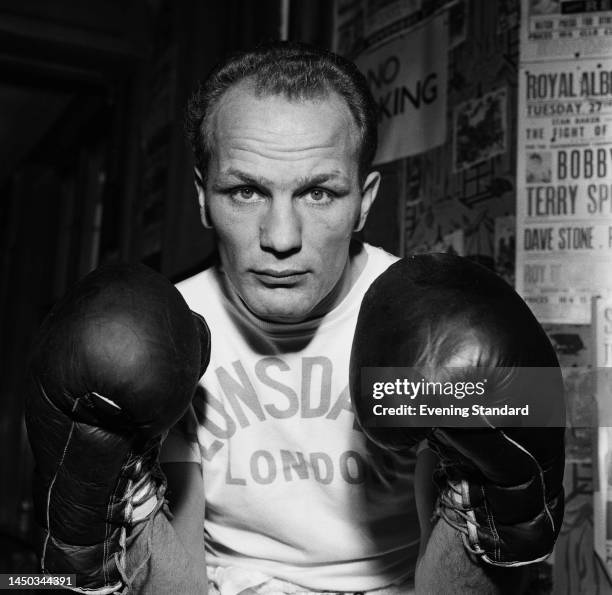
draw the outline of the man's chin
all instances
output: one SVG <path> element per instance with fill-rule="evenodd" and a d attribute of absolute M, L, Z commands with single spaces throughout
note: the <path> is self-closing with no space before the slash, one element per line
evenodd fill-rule
<path fill-rule="evenodd" d="M 295 299 L 291 299 L 291 296 L 279 296 L 274 299 L 265 299 L 267 300 L 256 299 L 249 301 L 243 300 L 246 306 L 253 315 L 262 320 L 268 322 L 283 323 L 287 324 L 300 322 L 308 319 L 313 309 L 312 305 L 301 300 Z"/>
<path fill-rule="evenodd" d="M 309 311 L 303 312 L 299 310 L 273 309 L 262 309 L 256 310 L 250 309 L 251 313 L 261 320 L 266 322 L 290 324 L 299 323 L 309 318 Z"/>

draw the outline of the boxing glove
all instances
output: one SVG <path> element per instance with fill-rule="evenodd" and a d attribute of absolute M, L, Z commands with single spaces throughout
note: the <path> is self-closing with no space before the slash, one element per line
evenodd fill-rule
<path fill-rule="evenodd" d="M 126 566 L 126 548 L 132 534 L 149 530 L 153 516 L 164 507 L 165 479 L 156 460 L 163 435 L 186 411 L 199 379 L 207 366 L 210 350 L 210 336 L 204 319 L 190 311 L 179 293 L 168 280 L 143 265 L 114 265 L 95 270 L 74 286 L 47 316 L 34 343 L 30 364 L 30 388 L 26 404 L 26 423 L 35 463 L 33 493 L 36 518 L 44 530 L 41 551 L 41 572 L 76 574 L 76 589 L 80 592 L 110 593 L 124 590 L 147 560 L 140 560 L 130 574 Z"/>
<path fill-rule="evenodd" d="M 417 255 L 395 263 L 373 283 L 362 302 L 355 333 L 350 360 L 350 390 L 356 416 L 365 434 L 379 446 L 393 450 L 407 449 L 426 439 L 441 461 L 435 475 L 439 488 L 436 514 L 461 532 L 466 549 L 484 562 L 497 566 L 518 566 L 539 561 L 549 556 L 559 532 L 563 516 L 564 427 L 565 415 L 562 379 L 556 356 L 546 335 L 522 299 L 499 276 L 466 259 L 448 254 Z M 404 394 L 373 398 L 372 381 L 378 373 L 387 379 L 385 369 L 397 375 L 402 371 L 423 390 L 426 382 L 439 389 L 412 399 Z M 441 393 L 441 387 L 466 387 L 469 382 L 474 396 L 479 385 L 484 393 L 479 400 Z M 423 415 L 419 405 L 425 404 L 425 413 L 439 406 L 440 417 Z M 468 407 L 469 419 L 456 415 L 458 406 Z M 383 403 L 391 404 L 394 415 L 381 415 Z M 514 407 L 515 416 L 505 416 L 504 406 Z M 412 414 L 396 406 L 414 404 Z M 477 404 L 476 412 L 466 401 Z M 388 392 L 395 392 L 392 382 Z"/>

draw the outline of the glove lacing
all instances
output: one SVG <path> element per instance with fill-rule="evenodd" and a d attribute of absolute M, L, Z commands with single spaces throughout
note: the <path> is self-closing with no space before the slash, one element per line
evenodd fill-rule
<path fill-rule="evenodd" d="M 434 474 L 435 481 L 441 487 L 433 517 L 442 518 L 451 526 L 460 532 L 465 548 L 475 556 L 481 556 L 490 561 L 500 565 L 499 557 L 501 552 L 495 551 L 495 558 L 491 560 L 488 553 L 480 546 L 478 532 L 483 527 L 476 519 L 475 512 L 476 508 L 470 504 L 470 485 L 466 480 L 460 479 L 456 481 L 449 478 L 453 475 L 452 469 L 460 467 L 457 463 L 446 458 L 439 449 L 434 449 L 440 457 L 439 467 Z M 537 460 L 530 452 L 500 429 L 493 426 L 488 419 L 484 417 L 485 422 L 522 453 L 526 455 L 537 471 L 536 476 L 539 484 L 542 501 L 542 508 L 550 526 L 551 532 L 555 532 L 555 523 L 546 498 L 546 487 L 543 469 Z M 501 542 L 494 522 L 489 522 L 487 529 L 493 536 L 496 544 Z M 483 496 L 482 503 L 486 518 L 489 518 L 483 486 L 479 486 Z M 531 561 L 521 562 L 505 562 L 503 565 L 516 566 L 531 563 Z M 540 561 L 548 557 L 545 555 L 534 561 Z M 460 471 L 455 477 L 464 477 Z"/>
<path fill-rule="evenodd" d="M 116 568 L 121 577 L 123 585 L 121 591 L 117 591 L 120 595 L 129 593 L 133 582 L 140 571 L 145 567 L 151 556 L 153 519 L 159 510 L 163 508 L 167 516 L 171 516 L 165 499 L 166 481 L 158 461 L 158 455 L 161 444 L 162 436 L 149 442 L 143 451 L 137 455 L 131 454 L 126 463 L 123 473 L 129 477 L 126 490 L 119 503 L 124 506 L 124 520 L 121 524 L 121 529 L 119 541 L 119 551 L 115 552 L 113 556 Z M 148 522 L 145 528 L 147 543 L 147 554 L 128 577 L 126 566 L 128 530 L 144 522 Z M 145 505 L 155 499 L 153 506 L 143 512 Z"/>
<path fill-rule="evenodd" d="M 447 524 L 460 532 L 465 548 L 473 555 L 480 556 L 486 552 L 478 543 L 478 530 L 481 526 L 476 519 L 474 507 L 470 504 L 468 483 L 464 480 L 452 481 L 453 470 L 459 466 L 456 462 L 444 457 L 439 451 L 440 460 L 439 465 L 434 474 L 434 479 L 440 489 L 434 512 L 433 518 L 443 518 Z"/>

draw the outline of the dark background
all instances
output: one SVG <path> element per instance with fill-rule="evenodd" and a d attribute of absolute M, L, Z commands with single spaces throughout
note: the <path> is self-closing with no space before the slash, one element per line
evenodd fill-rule
<path fill-rule="evenodd" d="M 228 51 L 249 48 L 259 41 L 280 38 L 283 3 L 278 0 L 241 1 L 149 0 L 1 0 L 0 11 L 0 572 L 37 570 L 31 544 L 36 540 L 30 492 L 32 462 L 23 421 L 27 355 L 34 333 L 51 306 L 72 283 L 97 266 L 112 261 L 143 261 L 176 281 L 199 269 L 212 249 L 212 236 L 201 227 L 191 173 L 191 154 L 183 138 L 182 117 L 186 98 L 195 85 Z M 331 44 L 333 3 L 323 0 L 292 0 L 290 13 L 285 18 L 285 35 L 327 47 Z"/>

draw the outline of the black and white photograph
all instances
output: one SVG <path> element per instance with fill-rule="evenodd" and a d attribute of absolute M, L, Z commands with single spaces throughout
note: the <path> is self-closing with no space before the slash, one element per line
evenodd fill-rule
<path fill-rule="evenodd" d="M 0 591 L 137 595 L 612 595 L 612 406 L 612 5 L 607 1 L 479 0 L 0 0 Z"/>
<path fill-rule="evenodd" d="M 552 180 L 552 157 L 551 152 L 547 151 L 539 152 L 535 151 L 527 154 L 526 172 L 526 176 L 525 180 L 527 184 L 550 183 Z"/>
<path fill-rule="evenodd" d="M 560 8 L 561 0 L 530 0 L 529 6 L 529 10 L 531 15 L 547 15 L 560 13 Z"/>

